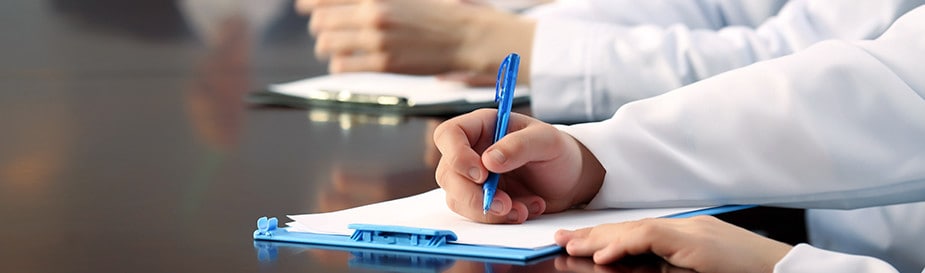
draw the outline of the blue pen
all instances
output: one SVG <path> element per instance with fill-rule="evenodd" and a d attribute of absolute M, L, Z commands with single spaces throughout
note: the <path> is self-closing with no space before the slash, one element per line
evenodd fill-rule
<path fill-rule="evenodd" d="M 515 53 L 511 53 L 504 59 L 499 68 L 496 81 L 496 92 L 495 101 L 498 102 L 498 109 L 495 129 L 493 143 L 497 142 L 504 137 L 507 131 L 513 100 L 519 66 L 519 55 Z M 483 186 L 483 215 L 489 211 L 496 191 L 500 175 L 495 173 L 490 173 Z"/>

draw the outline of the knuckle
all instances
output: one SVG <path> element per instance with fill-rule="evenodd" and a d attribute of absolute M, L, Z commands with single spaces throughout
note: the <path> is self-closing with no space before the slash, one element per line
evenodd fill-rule
<path fill-rule="evenodd" d="M 314 50 L 316 55 L 321 56 L 325 56 L 329 55 L 334 49 L 334 40 L 330 33 L 319 33 L 316 39 Z"/>
<path fill-rule="evenodd" d="M 475 194 L 471 195 L 470 195 L 468 199 L 468 207 L 471 208 L 480 208 L 482 204 L 482 199 L 480 195 L 478 196 L 472 196 Z"/>
<path fill-rule="evenodd" d="M 636 222 L 636 226 L 634 228 L 639 236 L 650 238 L 657 238 L 653 236 L 659 236 L 661 230 L 660 225 L 658 225 L 654 219 L 648 218 L 649 219 L 644 219 Z"/>
<path fill-rule="evenodd" d="M 457 212 L 455 213 L 460 213 L 460 211 L 458 209 L 457 202 L 455 199 L 448 197 L 446 200 L 446 204 L 448 208 L 452 211 Z"/>
<path fill-rule="evenodd" d="M 294 5 L 296 10 L 299 14 L 306 15 L 310 13 L 311 9 L 311 7 L 309 1 L 303 0 L 299 0 L 294 2 Z"/>
<path fill-rule="evenodd" d="M 381 54 L 381 57 L 376 65 L 378 70 L 385 71 L 399 71 L 400 67 L 399 62 L 399 58 L 394 54 L 386 52 L 387 53 Z"/>
<path fill-rule="evenodd" d="M 445 164 L 443 164 L 442 159 L 438 164 L 435 171 L 435 180 L 438 186 L 442 188 L 444 188 L 446 172 Z"/>
<path fill-rule="evenodd" d="M 713 223 L 719 221 L 718 219 L 712 216 L 706 215 L 698 215 L 690 218 L 689 219 L 694 222 L 705 223 Z"/>
<path fill-rule="evenodd" d="M 372 71 L 383 71 L 387 72 L 389 71 L 384 69 L 387 67 L 387 59 L 389 58 L 386 53 L 380 53 L 375 54 L 369 58 L 367 60 L 368 69 Z"/>
<path fill-rule="evenodd" d="M 339 73 L 344 72 L 344 70 L 343 66 L 339 64 L 339 62 L 335 59 L 333 59 L 329 62 L 328 69 L 330 73 Z"/>
<path fill-rule="evenodd" d="M 441 150 L 442 146 L 443 146 L 441 141 L 446 133 L 447 129 L 447 125 L 448 126 L 446 122 L 439 124 L 434 130 L 432 137 L 435 144 L 440 151 L 443 152 L 443 150 Z"/>
<path fill-rule="evenodd" d="M 309 33 L 313 34 L 318 33 L 319 33 L 321 28 L 320 24 L 320 20 L 318 15 L 314 15 L 310 20 L 307 26 Z"/>
<path fill-rule="evenodd" d="M 524 138 L 516 137 L 508 137 L 502 146 L 498 147 L 507 155 L 517 155 L 524 151 L 525 147 L 527 147 L 526 142 Z"/>
<path fill-rule="evenodd" d="M 441 156 L 441 160 L 440 165 L 444 165 L 445 168 L 449 169 L 453 169 L 453 165 L 454 167 L 459 161 L 458 157 L 458 153 L 446 153 Z"/>
<path fill-rule="evenodd" d="M 481 114 L 486 114 L 486 112 L 492 112 L 497 111 L 497 110 L 486 108 L 481 108 L 474 111 L 475 112 Z"/>
<path fill-rule="evenodd" d="M 392 11 L 384 4 L 377 5 L 373 5 L 370 11 L 369 19 L 369 24 L 372 28 L 379 29 L 385 29 L 389 28 L 392 24 Z"/>
<path fill-rule="evenodd" d="M 367 35 L 367 41 L 371 49 L 375 51 L 383 51 L 389 48 L 389 45 L 387 35 L 381 31 L 368 31 L 366 35 Z"/>
<path fill-rule="evenodd" d="M 311 13 L 309 20 L 309 29 L 315 32 L 325 29 L 330 24 L 328 19 L 332 18 L 330 11 L 325 9 L 320 9 Z"/>
<path fill-rule="evenodd" d="M 438 185 L 445 189 L 452 181 L 454 173 L 450 168 L 450 165 L 446 163 L 446 161 L 442 160 L 438 165 L 437 171 L 435 173 L 435 179 Z"/>

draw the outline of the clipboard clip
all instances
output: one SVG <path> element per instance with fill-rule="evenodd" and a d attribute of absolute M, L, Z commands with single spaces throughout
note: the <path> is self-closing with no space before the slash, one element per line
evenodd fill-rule
<path fill-rule="evenodd" d="M 278 226 L 278 219 L 275 217 L 269 218 L 265 217 L 260 217 L 257 221 L 257 229 L 254 233 L 254 236 L 272 236 L 274 231 L 278 230 L 277 224 Z"/>
<path fill-rule="evenodd" d="M 429 247 L 434 248 L 444 246 L 447 242 L 457 240 L 457 236 L 454 232 L 447 230 L 428 229 L 399 226 L 376 225 L 362 224 L 351 224 L 347 227 L 355 230 L 350 238 L 354 241 L 359 242 L 382 244 Z"/>
<path fill-rule="evenodd" d="M 433 248 L 445 246 L 449 242 L 457 240 L 457 235 L 453 232 L 449 230 L 444 230 L 384 225 L 358 224 L 351 224 L 347 227 L 356 231 L 349 237 L 353 242 L 360 243 L 382 244 L 415 247 L 428 247 Z M 254 231 L 254 238 L 272 237 L 274 233 L 289 234 L 284 230 L 278 228 L 278 219 L 274 217 L 269 218 L 264 216 L 257 219 L 257 230 Z"/>

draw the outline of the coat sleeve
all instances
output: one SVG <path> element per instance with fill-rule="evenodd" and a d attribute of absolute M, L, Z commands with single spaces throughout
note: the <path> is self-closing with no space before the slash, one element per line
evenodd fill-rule
<path fill-rule="evenodd" d="M 799 244 L 792 249 L 784 258 L 775 265 L 774 273 L 832 272 L 855 273 L 892 273 L 898 271 L 886 262 L 871 257 L 854 255 L 828 251 L 816 248 L 806 244 Z"/>
<path fill-rule="evenodd" d="M 920 272 L 925 266 L 925 247 L 921 240 L 925 224 L 925 202 L 918 202 L 886 206 L 880 206 L 851 210 L 836 210 L 814 209 L 806 211 L 806 230 L 809 241 L 814 247 L 841 252 L 875 257 L 889 263 L 900 272 Z"/>
<path fill-rule="evenodd" d="M 627 104 L 606 121 L 559 127 L 588 147 L 606 168 L 605 182 L 589 207 L 639 207 L 702 206 L 739 203 L 811 208 L 857 208 L 925 200 L 925 76 L 925 6 L 908 13 L 878 39 L 853 42 L 827 40 L 798 53 L 734 70 L 675 90 L 659 96 Z"/>
<path fill-rule="evenodd" d="M 749 14 L 733 20 L 748 22 L 748 16 L 760 16 L 761 12 L 745 6 L 715 5 L 673 10 L 667 14 L 687 12 L 693 13 L 668 16 L 675 18 L 652 24 L 631 25 L 602 20 L 571 20 L 551 18 L 538 20 L 531 57 L 531 89 L 532 111 L 537 118 L 552 122 L 568 122 L 601 120 L 612 115 L 619 106 L 631 101 L 651 97 L 723 72 L 759 61 L 790 54 L 826 39 L 842 39 L 855 40 L 876 38 L 899 16 L 925 1 L 921 0 L 898 0 L 853 2 L 837 0 L 802 1 L 796 0 L 785 4 L 776 15 L 765 20 L 757 27 L 741 24 L 728 24 L 734 13 Z M 592 8 L 602 13 L 614 7 L 600 4 Z"/>
<path fill-rule="evenodd" d="M 778 12 L 788 0 L 752 0 L 748 1 L 734 0 L 695 0 L 691 1 L 657 0 L 640 1 L 636 0 L 566 0 L 538 6 L 525 12 L 526 16 L 541 20 L 571 20 L 595 22 L 624 25 L 648 25 L 667 26 L 675 24 L 682 24 L 691 28 L 711 29 L 715 30 L 726 26 L 737 25 L 754 27 Z"/>

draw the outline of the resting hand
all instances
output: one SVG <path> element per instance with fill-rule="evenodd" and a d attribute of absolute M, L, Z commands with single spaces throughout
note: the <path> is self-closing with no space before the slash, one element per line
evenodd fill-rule
<path fill-rule="evenodd" d="M 629 255 L 652 253 L 661 257 L 673 265 L 694 270 L 701 273 L 720 272 L 772 272 L 775 264 L 786 255 L 792 247 L 786 244 L 766 238 L 710 216 L 699 216 L 691 218 L 674 219 L 664 218 L 652 219 L 612 224 L 605 224 L 573 231 L 559 230 L 554 237 L 558 245 L 565 247 L 569 254 L 575 256 L 592 256 L 596 264 L 608 264 Z"/>
<path fill-rule="evenodd" d="M 594 156 L 574 138 L 550 125 L 524 115 L 512 113 L 509 125 L 509 133 L 497 143 L 492 145 L 497 110 L 483 109 L 447 120 L 435 129 L 434 142 L 442 154 L 436 170 L 436 181 L 446 192 L 446 201 L 449 208 L 460 215 L 479 222 L 496 223 L 521 223 L 531 217 L 546 213 L 558 212 L 589 201 L 597 192 L 603 179 L 604 170 Z M 502 174 L 491 210 L 487 215 L 483 215 L 482 205 L 483 199 L 482 185 L 490 171 Z"/>
<path fill-rule="evenodd" d="M 310 31 L 316 37 L 315 52 L 320 59 L 330 59 L 329 70 L 333 73 L 357 71 L 373 71 L 412 74 L 439 74 L 451 72 L 463 72 L 474 77 L 494 76 L 501 61 L 509 52 L 519 52 L 522 58 L 522 69 L 529 69 L 529 52 L 532 46 L 533 21 L 486 6 L 447 0 L 300 0 L 295 4 L 302 14 L 311 14 Z M 472 82 L 467 77 L 461 81 Z M 521 75 L 528 75 L 527 71 L 522 71 Z M 527 82 L 525 77 L 520 82 Z"/>

